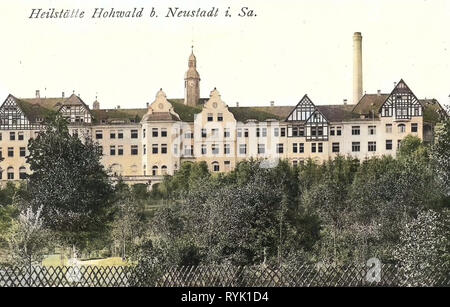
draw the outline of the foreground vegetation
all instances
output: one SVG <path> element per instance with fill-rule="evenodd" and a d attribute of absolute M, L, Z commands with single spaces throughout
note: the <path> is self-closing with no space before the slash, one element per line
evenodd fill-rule
<path fill-rule="evenodd" d="M 15 186 L 10 184 L 0 191 L 0 246 L 3 251 L 4 261 L 29 264 L 41 261 L 44 254 L 67 253 L 76 249 L 80 258 L 98 258 L 118 256 L 133 262 L 185 265 L 208 264 L 266 265 L 295 264 L 308 262 L 335 265 L 363 262 L 375 256 L 385 263 L 401 263 L 405 272 L 416 274 L 439 265 L 448 274 L 450 265 L 449 222 L 450 188 L 450 121 L 445 122 L 437 143 L 431 147 L 424 146 L 419 139 L 409 136 L 403 141 L 397 158 L 383 157 L 359 161 L 350 157 L 339 156 L 322 164 L 309 160 L 303 165 L 294 168 L 286 161 L 281 161 L 274 168 L 263 168 L 256 159 L 239 163 L 234 171 L 226 174 L 211 174 L 205 163 L 184 163 L 174 176 L 168 176 L 149 193 L 142 184 L 129 187 L 121 182 L 112 185 L 101 166 L 96 144 L 89 140 L 82 142 L 68 134 L 67 128 L 59 119 L 30 145 L 30 163 L 34 172 L 26 185 Z"/>

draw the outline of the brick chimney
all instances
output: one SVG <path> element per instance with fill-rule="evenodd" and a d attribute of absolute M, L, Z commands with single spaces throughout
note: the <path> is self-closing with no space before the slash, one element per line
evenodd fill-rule
<path fill-rule="evenodd" d="M 36 98 L 40 98 L 40 90 L 36 90 Z"/>

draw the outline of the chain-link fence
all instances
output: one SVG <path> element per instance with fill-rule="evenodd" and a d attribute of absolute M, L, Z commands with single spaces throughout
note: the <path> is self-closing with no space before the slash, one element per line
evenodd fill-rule
<path fill-rule="evenodd" d="M 5 287 L 116 287 L 143 286 L 184 287 L 293 287 L 316 286 L 409 286 L 413 285 L 436 286 L 450 286 L 450 277 L 447 270 L 440 268 L 434 268 L 434 270 L 423 270 L 416 274 L 407 276 L 399 266 L 386 264 L 370 268 L 364 265 L 337 266 L 327 265 L 305 265 L 295 267 L 239 266 L 226 265 L 214 266 L 210 265 L 206 266 L 148 267 L 138 266 L 58 266 L 48 267 L 42 266 L 20 267 L 0 267 L 0 286 Z"/>

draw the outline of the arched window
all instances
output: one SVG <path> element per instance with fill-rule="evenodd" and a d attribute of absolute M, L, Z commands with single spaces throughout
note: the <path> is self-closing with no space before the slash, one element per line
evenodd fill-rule
<path fill-rule="evenodd" d="M 156 176 L 158 172 L 158 165 L 157 167 L 156 165 L 152 167 L 152 176 Z"/>
<path fill-rule="evenodd" d="M 7 179 L 12 180 L 14 179 L 14 171 L 13 167 L 8 167 L 7 170 Z"/>
<path fill-rule="evenodd" d="M 22 167 L 19 168 L 19 178 L 22 179 L 26 179 L 26 168 L 22 166 Z"/>
<path fill-rule="evenodd" d="M 220 171 L 220 167 L 218 162 L 217 161 L 213 161 L 215 162 L 212 162 L 213 171 L 215 172 L 219 172 Z"/>
<path fill-rule="evenodd" d="M 406 125 L 404 124 L 399 124 L 398 127 L 398 132 L 401 133 L 405 133 L 406 131 Z"/>
<path fill-rule="evenodd" d="M 167 166 L 163 165 L 161 168 L 161 171 L 162 175 L 166 175 L 167 173 Z"/>

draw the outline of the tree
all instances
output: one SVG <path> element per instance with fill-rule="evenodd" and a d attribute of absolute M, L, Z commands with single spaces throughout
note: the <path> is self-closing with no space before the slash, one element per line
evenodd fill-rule
<path fill-rule="evenodd" d="M 447 198 L 447 208 L 450 204 L 450 117 L 446 117 L 441 126 L 437 133 L 437 141 L 432 149 L 432 158 L 434 165 L 434 169 L 441 184 L 442 189 Z"/>
<path fill-rule="evenodd" d="M 122 258 L 132 255 L 139 243 L 139 240 L 142 239 L 145 232 L 145 226 L 142 211 L 143 211 L 141 206 L 139 206 L 139 201 L 131 196 L 131 193 L 128 194 L 120 198 L 114 205 L 116 210 L 114 220 L 112 224 L 112 236 L 115 242 L 117 242 L 120 249 Z"/>
<path fill-rule="evenodd" d="M 21 212 L 17 220 L 14 221 L 8 238 L 9 248 L 9 254 L 12 259 L 12 262 L 18 265 L 23 265 L 30 267 L 32 264 L 39 263 L 42 259 L 44 249 L 49 246 L 49 238 L 50 240 L 49 232 L 44 228 L 42 214 L 42 206 L 35 211 L 30 207 Z"/>
<path fill-rule="evenodd" d="M 450 275 L 450 232 L 448 226 L 450 222 L 448 212 L 440 213 L 430 210 L 419 212 L 417 217 L 410 220 L 404 227 L 400 235 L 400 241 L 394 252 L 395 257 L 399 262 L 401 268 L 401 272 L 400 276 L 407 286 L 432 286 L 439 285 L 439 279 L 444 280 Z"/>
<path fill-rule="evenodd" d="M 110 205 L 110 196 L 113 190 L 107 175 L 100 161 L 101 155 L 98 145 L 86 134 L 82 142 L 78 137 L 69 134 L 66 120 L 59 115 L 48 118 L 46 128 L 35 139 L 31 139 L 29 143 L 29 154 L 26 158 L 32 172 L 29 178 L 29 188 L 33 210 L 42 209 L 43 225 L 57 232 L 62 241 L 72 246 L 74 244 L 80 248 L 91 238 L 101 234 L 104 230 L 110 217 L 109 213 Z"/>

